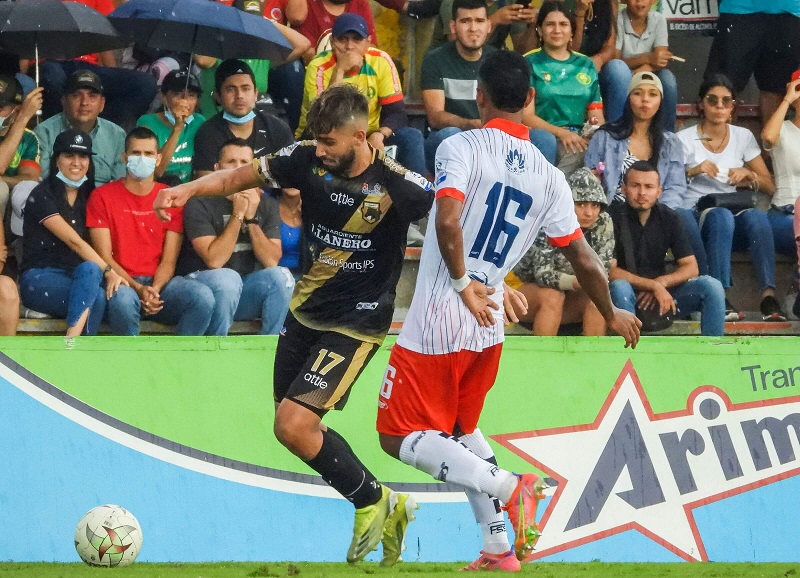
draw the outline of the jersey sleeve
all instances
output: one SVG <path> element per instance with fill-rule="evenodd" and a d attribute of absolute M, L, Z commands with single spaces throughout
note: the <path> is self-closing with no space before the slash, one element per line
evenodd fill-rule
<path fill-rule="evenodd" d="M 471 152 L 466 142 L 462 139 L 451 138 L 442 142 L 436 151 L 435 170 L 435 177 L 436 197 L 449 196 L 464 202 L 471 172 Z"/>
<path fill-rule="evenodd" d="M 548 194 L 551 198 L 547 213 L 547 219 L 544 225 L 544 230 L 550 244 L 556 247 L 566 247 L 570 242 L 583 236 L 574 208 L 574 203 L 571 191 L 562 172 L 554 168 L 550 172 L 548 182 Z"/>
<path fill-rule="evenodd" d="M 254 159 L 253 165 L 262 183 L 271 188 L 301 188 L 307 171 L 311 170 L 311 164 L 315 149 L 313 141 L 300 141 L 283 148 L 275 153 Z"/>
<path fill-rule="evenodd" d="M 411 222 L 426 216 L 430 210 L 433 202 L 433 186 L 429 181 L 419 174 L 404 168 L 391 159 L 386 159 L 386 173 L 387 189 L 392 200 L 393 205 L 403 220 Z"/>
<path fill-rule="evenodd" d="M 385 52 L 381 52 L 375 62 L 377 68 L 378 82 L 378 101 L 381 106 L 385 106 L 403 100 L 403 94 L 399 74 L 391 58 Z"/>

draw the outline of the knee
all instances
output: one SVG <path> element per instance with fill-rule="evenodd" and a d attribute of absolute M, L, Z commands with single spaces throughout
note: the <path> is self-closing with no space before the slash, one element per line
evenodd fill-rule
<path fill-rule="evenodd" d="M 635 293 L 631 285 L 627 281 L 621 280 L 615 280 L 610 283 L 609 288 L 614 305 L 629 311 L 633 311 L 635 307 Z"/>
<path fill-rule="evenodd" d="M 422 133 L 417 129 L 413 127 L 403 127 L 396 130 L 394 135 L 398 142 L 396 143 L 400 146 L 417 147 L 422 148 L 424 140 Z"/>
<path fill-rule="evenodd" d="M 96 282 L 99 285 L 102 279 L 103 273 L 98 265 L 89 261 L 84 261 L 75 269 L 74 276 L 76 278 L 89 279 Z"/>
<path fill-rule="evenodd" d="M 19 309 L 19 303 L 20 299 L 18 290 L 16 285 L 11 278 L 4 276 L 0 276 L 0 305 L 3 309 L 15 307 Z"/>
<path fill-rule="evenodd" d="M 208 282 L 203 284 L 208 286 L 217 298 L 221 297 L 226 298 L 237 299 L 241 293 L 243 284 L 241 275 L 236 270 L 225 268 L 210 271 L 207 278 Z"/>
<path fill-rule="evenodd" d="M 319 429 L 319 421 L 314 419 L 310 420 L 307 414 L 311 414 L 308 410 L 301 412 L 295 409 L 302 407 L 292 402 L 282 402 L 278 407 L 276 411 L 273 429 L 276 439 L 285 447 L 294 453 L 300 448 L 304 446 L 304 443 L 312 432 Z"/>
<path fill-rule="evenodd" d="M 771 234 L 771 227 L 766 213 L 757 209 L 749 209 L 741 214 L 741 218 L 747 230 L 750 232 L 758 234 Z"/>
<path fill-rule="evenodd" d="M 672 71 L 666 68 L 659 70 L 655 75 L 661 80 L 663 88 L 665 92 L 671 91 L 677 93 L 677 81 L 675 76 Z"/>
<path fill-rule="evenodd" d="M 632 72 L 629 66 L 621 59 L 612 59 L 603 65 L 601 73 L 609 83 L 619 83 L 623 86 L 627 87 L 627 84 L 632 77 Z"/>
<path fill-rule="evenodd" d="M 559 290 L 550 288 L 540 287 L 539 290 L 539 301 L 540 301 L 538 309 L 543 309 L 541 308 L 562 310 L 565 299 L 565 293 Z"/>
<path fill-rule="evenodd" d="M 399 454 L 401 445 L 404 438 L 399 436 L 394 436 L 386 434 L 380 433 L 379 438 L 380 445 L 385 453 L 396 459 L 400 459 Z"/>
<path fill-rule="evenodd" d="M 710 227 L 717 231 L 721 231 L 733 233 L 734 225 L 734 217 L 730 210 L 723 208 L 714 208 L 709 210 L 705 217 L 704 227 Z"/>
<path fill-rule="evenodd" d="M 134 314 L 138 315 L 140 310 L 140 301 L 138 296 L 132 288 L 122 285 L 108 301 L 108 309 L 110 313 L 121 314 L 125 315 Z"/>

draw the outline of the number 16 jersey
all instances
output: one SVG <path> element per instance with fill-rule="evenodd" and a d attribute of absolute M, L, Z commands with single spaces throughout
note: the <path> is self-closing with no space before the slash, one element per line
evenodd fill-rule
<path fill-rule="evenodd" d="M 563 247 L 583 235 L 575 214 L 572 195 L 562 172 L 550 164 L 530 141 L 528 127 L 506 120 L 494 118 L 481 129 L 462 132 L 447 139 L 439 146 L 436 156 L 436 197 L 449 196 L 464 201 L 460 218 L 467 275 L 496 290 L 490 298 L 501 306 L 494 314 L 496 321 L 493 326 L 482 328 L 451 285 L 449 273 L 441 254 L 435 229 L 436 205 L 431 212 L 413 299 L 397 343 L 401 347 L 423 354 L 444 354 L 463 350 L 480 351 L 503 341 L 503 279 L 532 245 L 539 231 L 543 228 L 552 245 Z"/>

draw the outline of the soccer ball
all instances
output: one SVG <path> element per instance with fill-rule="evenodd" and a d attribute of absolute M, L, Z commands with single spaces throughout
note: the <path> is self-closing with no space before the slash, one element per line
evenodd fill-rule
<path fill-rule="evenodd" d="M 116 567 L 126 566 L 134 562 L 141 549 L 143 537 L 139 523 L 132 513 L 117 505 L 102 505 L 92 509 L 83 516 L 76 528 L 74 538 L 75 547 L 78 554 L 85 563 L 91 566 Z"/>

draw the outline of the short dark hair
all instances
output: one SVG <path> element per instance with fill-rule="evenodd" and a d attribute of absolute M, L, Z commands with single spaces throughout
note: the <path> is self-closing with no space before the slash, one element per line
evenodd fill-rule
<path fill-rule="evenodd" d="M 353 121 L 357 118 L 368 119 L 369 109 L 367 97 L 357 88 L 349 84 L 343 84 L 326 89 L 312 104 L 307 116 L 307 130 L 315 137 L 322 134 L 326 134 Z"/>
<path fill-rule="evenodd" d="M 644 160 L 637 160 L 630 166 L 623 177 L 623 183 L 627 184 L 628 180 L 628 176 L 632 170 L 643 172 L 654 172 L 659 175 L 658 169 L 655 165 L 648 161 Z"/>
<path fill-rule="evenodd" d="M 124 144 L 125 150 L 127 152 L 130 142 L 135 139 L 138 140 L 145 140 L 150 139 L 155 141 L 157 149 L 159 148 L 157 135 L 150 129 L 143 126 L 138 126 L 127 133 Z"/>
<path fill-rule="evenodd" d="M 531 77 L 531 65 L 524 57 L 515 52 L 504 50 L 497 50 L 486 57 L 478 70 L 478 85 L 497 109 L 506 112 L 517 112 L 523 108 L 529 92 Z"/>
<path fill-rule="evenodd" d="M 486 0 L 454 0 L 452 7 L 452 19 L 455 20 L 457 13 L 458 9 L 473 10 L 483 8 L 488 11 Z"/>
<path fill-rule="evenodd" d="M 220 161 L 222 157 L 222 153 L 224 149 L 230 146 L 251 148 L 249 149 L 253 150 L 249 143 L 245 139 L 238 137 L 233 137 L 224 142 L 220 147 L 218 153 L 217 161 Z"/>
<path fill-rule="evenodd" d="M 704 79 L 698 91 L 698 97 L 701 101 L 708 93 L 712 88 L 719 87 L 727 88 L 735 100 L 736 97 L 736 90 L 731 80 L 725 74 L 719 73 L 713 73 Z"/>

